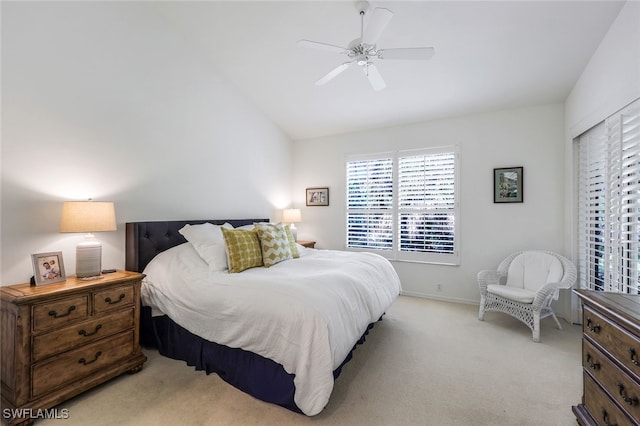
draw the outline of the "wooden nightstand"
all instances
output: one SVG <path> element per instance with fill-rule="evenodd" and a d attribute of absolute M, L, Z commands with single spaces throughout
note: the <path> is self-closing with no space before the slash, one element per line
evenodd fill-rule
<path fill-rule="evenodd" d="M 295 242 L 307 248 L 315 248 L 316 241 L 309 241 L 299 240 Z"/>
<path fill-rule="evenodd" d="M 53 407 L 68 399 L 123 373 L 135 373 L 140 371 L 146 359 L 139 346 L 140 289 L 143 274 L 125 271 L 117 271 L 96 280 L 86 281 L 71 277 L 64 282 L 35 286 L 24 284 L 0 287 L 2 331 L 1 340 L 1 354 L 2 418 L 7 424 L 30 423 L 39 410 Z"/>

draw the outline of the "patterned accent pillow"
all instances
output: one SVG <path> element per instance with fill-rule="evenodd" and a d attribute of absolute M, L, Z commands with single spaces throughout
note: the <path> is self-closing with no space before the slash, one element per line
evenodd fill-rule
<path fill-rule="evenodd" d="M 281 224 L 256 223 L 255 228 L 261 243 L 262 251 L 262 259 L 265 267 L 269 267 L 285 260 L 292 258 L 289 242 L 285 229 Z"/>
<path fill-rule="evenodd" d="M 300 256 L 298 248 L 294 237 L 289 224 L 285 225 L 284 226 L 284 227 L 289 243 L 290 250 L 293 258 L 299 258 Z"/>
<path fill-rule="evenodd" d="M 247 269 L 264 265 L 263 261 L 260 243 L 257 232 L 253 230 L 220 228 L 225 242 L 229 272 L 232 273 L 241 272 Z"/>

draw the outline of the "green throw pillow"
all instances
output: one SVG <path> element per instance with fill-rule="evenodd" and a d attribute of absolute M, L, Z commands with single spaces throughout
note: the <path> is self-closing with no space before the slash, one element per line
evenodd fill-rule
<path fill-rule="evenodd" d="M 288 225 L 284 225 L 284 227 L 289 243 L 289 245 L 291 252 L 293 258 L 299 258 L 300 256 L 299 251 L 296 244 L 295 239 L 291 230 L 290 225 L 286 224 Z"/>
<path fill-rule="evenodd" d="M 291 259 L 292 257 L 288 238 L 284 228 L 281 224 L 276 225 L 264 223 L 256 223 L 255 226 L 256 231 L 260 240 L 262 251 L 262 259 L 265 267 L 269 267 L 287 259 Z"/>
<path fill-rule="evenodd" d="M 233 229 L 220 228 L 225 242 L 229 272 L 232 273 L 241 272 L 247 269 L 264 265 L 263 262 L 261 247 L 258 235 L 255 230 Z"/>

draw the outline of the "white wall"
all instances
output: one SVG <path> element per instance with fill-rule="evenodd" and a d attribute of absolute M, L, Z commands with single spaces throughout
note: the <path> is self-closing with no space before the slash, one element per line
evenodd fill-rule
<path fill-rule="evenodd" d="M 344 157 L 350 153 L 369 153 L 455 144 L 460 146 L 460 231 L 461 265 L 457 266 L 394 262 L 406 294 L 472 303 L 479 301 L 476 277 L 478 270 L 495 267 L 508 254 L 516 250 L 538 248 L 563 252 L 564 215 L 564 114 L 562 105 L 548 105 L 474 115 L 452 119 L 295 142 L 294 148 L 294 205 L 302 209 L 302 222 L 298 226 L 299 239 L 315 239 L 319 248 L 344 249 L 345 185 Z M 524 204 L 493 204 L 493 168 L 524 166 Z M 326 207 L 305 207 L 305 187 L 328 186 L 330 190 L 330 205 Z M 442 290 L 438 291 L 436 285 L 442 284 Z"/>
<path fill-rule="evenodd" d="M 592 57 L 566 100 L 566 123 L 569 138 L 574 138 L 640 96 L 640 1 L 628 1 L 621 11 Z"/>
<path fill-rule="evenodd" d="M 29 254 L 62 250 L 68 275 L 75 272 L 75 245 L 83 236 L 58 232 L 63 200 L 114 200 L 119 231 L 96 235 L 103 243 L 103 267 L 124 267 L 124 223 L 128 221 L 203 218 L 277 217 L 277 211 L 290 205 L 292 141 L 241 96 L 235 88 L 153 16 L 150 2 L 2 2 L 2 46 L 1 249 L 0 282 L 4 285 L 27 281 L 33 273 Z"/>

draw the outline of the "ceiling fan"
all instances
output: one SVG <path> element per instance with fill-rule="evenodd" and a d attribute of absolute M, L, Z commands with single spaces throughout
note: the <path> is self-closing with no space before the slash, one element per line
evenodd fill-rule
<path fill-rule="evenodd" d="M 376 59 L 385 60 L 428 60 L 434 55 L 434 47 L 395 48 L 385 49 L 378 49 L 376 43 L 393 16 L 393 12 L 385 8 L 375 8 L 365 28 L 364 27 L 364 17 L 369 9 L 369 3 L 365 1 L 357 1 L 355 6 L 361 18 L 361 28 L 360 37 L 350 42 L 347 48 L 303 39 L 297 42 L 298 46 L 333 51 L 347 56 L 349 60 L 338 66 L 315 82 L 315 85 L 320 86 L 325 84 L 355 64 L 361 67 L 374 90 L 383 90 L 386 86 L 384 80 L 372 60 Z"/>

